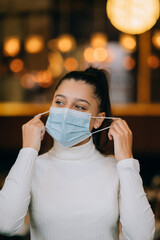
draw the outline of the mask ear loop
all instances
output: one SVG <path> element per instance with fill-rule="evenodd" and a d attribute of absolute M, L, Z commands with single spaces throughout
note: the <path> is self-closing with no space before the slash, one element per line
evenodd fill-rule
<path fill-rule="evenodd" d="M 115 117 L 90 117 L 93 118 L 106 119 L 119 119 L 121 118 Z"/>
<path fill-rule="evenodd" d="M 108 127 L 104 127 L 106 128 L 100 129 L 98 130 L 93 132 L 92 135 L 96 133 L 110 128 L 110 126 Z"/>
<path fill-rule="evenodd" d="M 50 110 L 42 113 L 40 113 L 38 114 L 33 117 L 41 116 L 50 112 Z"/>
<path fill-rule="evenodd" d="M 106 119 L 112 119 L 110 120 L 115 119 L 121 119 L 117 117 L 90 117 L 93 118 Z M 92 135 L 98 132 L 109 129 L 110 127 L 111 126 L 107 127 L 106 127 L 102 129 L 97 130 L 92 133 Z"/>

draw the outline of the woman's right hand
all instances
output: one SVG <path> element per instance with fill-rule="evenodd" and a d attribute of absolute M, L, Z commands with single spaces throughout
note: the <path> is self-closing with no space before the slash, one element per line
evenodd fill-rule
<path fill-rule="evenodd" d="M 23 144 L 23 148 L 24 148 L 28 147 L 33 148 L 39 152 L 41 144 L 41 142 L 44 136 L 45 132 L 45 127 L 43 123 L 40 119 L 41 115 L 39 115 L 35 117 L 22 126 Z"/>

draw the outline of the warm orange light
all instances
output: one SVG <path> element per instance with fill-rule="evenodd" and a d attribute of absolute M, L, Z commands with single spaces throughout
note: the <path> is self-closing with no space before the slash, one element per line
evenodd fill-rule
<path fill-rule="evenodd" d="M 85 49 L 84 53 L 84 57 L 87 62 L 92 63 L 95 61 L 94 56 L 94 49 L 90 47 L 89 47 Z"/>
<path fill-rule="evenodd" d="M 158 31 L 155 31 L 152 38 L 152 42 L 156 48 L 160 49 L 160 30 L 156 30 Z"/>
<path fill-rule="evenodd" d="M 78 63 L 76 59 L 72 57 L 68 58 L 67 58 L 64 63 L 64 65 L 67 71 L 73 71 L 77 69 L 78 67 Z"/>
<path fill-rule="evenodd" d="M 35 85 L 35 76 L 31 74 L 27 73 L 22 76 L 20 81 L 22 86 L 27 89 L 30 89 L 34 87 Z"/>
<path fill-rule="evenodd" d="M 96 33 L 92 35 L 91 38 L 91 43 L 92 47 L 97 48 L 102 47 L 102 48 L 106 46 L 107 42 L 107 36 L 103 33 Z"/>
<path fill-rule="evenodd" d="M 42 70 L 44 71 L 40 71 L 37 75 L 36 79 L 35 80 L 41 87 L 46 88 L 47 88 L 52 84 L 53 80 L 51 72 L 47 70 Z"/>
<path fill-rule="evenodd" d="M 25 42 L 25 47 L 26 51 L 33 54 L 33 53 L 37 53 L 41 51 L 44 47 L 44 40 L 42 36 L 38 35 L 32 35 L 28 37 Z"/>
<path fill-rule="evenodd" d="M 61 52 L 67 52 L 73 50 L 75 48 L 76 44 L 75 40 L 73 36 L 69 34 L 63 34 L 59 36 L 58 41 L 58 47 Z"/>
<path fill-rule="evenodd" d="M 157 69 L 160 65 L 160 61 L 158 57 L 154 55 L 152 55 L 148 57 L 147 62 L 149 66 L 150 67 L 154 69 Z"/>
<path fill-rule="evenodd" d="M 136 46 L 136 38 L 134 36 L 123 34 L 121 34 L 120 37 L 120 44 L 127 50 L 131 52 L 133 52 L 135 50 Z"/>
<path fill-rule="evenodd" d="M 49 66 L 48 69 L 52 74 L 53 77 L 55 78 L 59 77 L 62 73 L 63 71 L 64 63 L 63 58 L 60 52 L 56 51 L 54 52 L 53 52 L 49 54 L 48 55 Z"/>
<path fill-rule="evenodd" d="M 99 62 L 101 62 L 105 61 L 108 55 L 107 50 L 103 48 L 96 48 L 94 51 L 94 59 Z"/>
<path fill-rule="evenodd" d="M 159 0 L 107 0 L 106 10 L 109 18 L 114 27 L 123 32 L 131 34 L 140 34 L 150 29 L 155 24 L 159 17 Z"/>
<path fill-rule="evenodd" d="M 127 70 L 132 70 L 135 66 L 136 65 L 135 60 L 131 57 L 128 56 L 124 58 L 122 62 L 123 67 Z"/>
<path fill-rule="evenodd" d="M 22 60 L 20 59 L 15 59 L 11 61 L 9 66 L 11 71 L 12 71 L 16 73 L 17 73 L 23 70 L 24 64 Z"/>
<path fill-rule="evenodd" d="M 11 37 L 7 38 L 4 42 L 3 49 L 5 55 L 8 56 L 14 57 L 15 56 L 19 53 L 20 49 L 20 40 L 16 37 Z"/>

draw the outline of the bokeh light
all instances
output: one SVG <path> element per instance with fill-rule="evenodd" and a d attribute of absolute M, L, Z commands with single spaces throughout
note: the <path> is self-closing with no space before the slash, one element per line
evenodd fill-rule
<path fill-rule="evenodd" d="M 11 37 L 7 38 L 4 42 L 3 49 L 3 51 L 6 56 L 10 56 L 13 57 L 17 55 L 19 53 L 20 49 L 20 41 L 18 37 Z"/>
<path fill-rule="evenodd" d="M 48 70 L 43 70 L 39 72 L 38 71 L 37 77 L 33 80 L 36 81 L 41 87 L 46 88 L 47 88 L 52 84 L 53 80 L 51 72 Z"/>
<path fill-rule="evenodd" d="M 127 50 L 130 52 L 133 52 L 135 50 L 136 46 L 136 40 L 135 36 L 128 35 L 124 34 L 121 34 L 120 37 L 120 42 L 121 46 L 122 46 Z"/>
<path fill-rule="evenodd" d="M 16 73 L 17 73 L 23 70 L 24 64 L 22 60 L 17 58 L 18 59 L 14 59 L 10 62 L 9 66 L 10 70 Z"/>
<path fill-rule="evenodd" d="M 155 31 L 152 38 L 152 42 L 156 48 L 160 49 L 160 30 L 156 30 L 158 31 Z"/>
<path fill-rule="evenodd" d="M 69 34 L 63 34 L 59 36 L 58 41 L 58 49 L 62 52 L 67 52 L 73 50 L 75 48 L 76 44 L 75 40 L 73 36 Z"/>
<path fill-rule="evenodd" d="M 40 52 L 44 47 L 44 40 L 42 36 L 38 35 L 32 35 L 28 37 L 25 42 L 25 47 L 26 51 L 32 54 Z"/>
<path fill-rule="evenodd" d="M 54 52 L 52 52 L 48 54 L 48 60 L 49 64 L 48 69 L 52 74 L 53 78 L 57 78 L 58 77 L 62 74 L 64 66 L 64 63 L 63 58 L 60 52 L 56 51 Z"/>
<path fill-rule="evenodd" d="M 91 37 L 91 43 L 92 47 L 97 48 L 102 47 L 102 48 L 106 46 L 107 42 L 107 36 L 103 33 L 94 33 Z"/>
<path fill-rule="evenodd" d="M 35 85 L 35 76 L 34 75 L 29 73 L 26 73 L 21 77 L 20 82 L 23 87 L 27 89 L 32 89 Z"/>
<path fill-rule="evenodd" d="M 131 70 L 135 67 L 136 63 L 134 59 L 132 57 L 128 56 L 127 56 L 123 59 L 122 63 L 123 67 L 127 70 Z"/>
<path fill-rule="evenodd" d="M 131 34 L 140 34 L 150 29 L 156 22 L 159 17 L 159 0 L 140 0 L 142 1 L 136 0 L 132 1 L 128 0 L 108 0 L 106 6 L 106 8 L 107 14 L 110 20 L 114 27 L 123 32 Z"/>
<path fill-rule="evenodd" d="M 67 58 L 64 62 L 64 65 L 67 71 L 73 71 L 77 69 L 78 67 L 78 63 L 76 59 L 72 57 Z"/>
<path fill-rule="evenodd" d="M 89 47 L 85 49 L 84 52 L 84 58 L 87 62 L 92 63 L 95 61 L 94 56 L 94 49 L 90 47 Z"/>
<path fill-rule="evenodd" d="M 150 68 L 156 69 L 159 68 L 160 65 L 160 61 L 158 57 L 154 55 L 152 55 L 148 57 L 147 62 Z"/>
<path fill-rule="evenodd" d="M 108 53 L 106 49 L 104 48 L 97 48 L 94 50 L 94 54 L 92 55 L 94 55 L 94 59 L 99 62 L 101 62 L 105 61 L 108 56 Z"/>

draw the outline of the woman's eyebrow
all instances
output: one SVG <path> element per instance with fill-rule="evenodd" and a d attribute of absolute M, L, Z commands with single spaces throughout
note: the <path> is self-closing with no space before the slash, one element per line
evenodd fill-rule
<path fill-rule="evenodd" d="M 54 97 L 61 97 L 66 99 L 66 97 L 65 96 L 61 94 L 58 94 Z"/>
<path fill-rule="evenodd" d="M 90 107 L 90 104 L 87 100 L 79 98 L 75 98 L 76 101 L 84 102 L 88 104 Z M 54 97 L 61 97 L 65 99 L 67 98 L 67 97 L 61 94 L 58 94 Z"/>
<path fill-rule="evenodd" d="M 84 102 L 88 104 L 90 107 L 90 104 L 87 100 L 76 98 L 76 101 L 79 101 Z"/>

